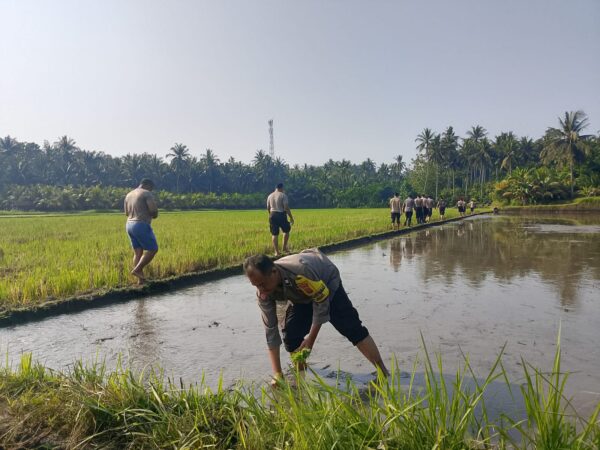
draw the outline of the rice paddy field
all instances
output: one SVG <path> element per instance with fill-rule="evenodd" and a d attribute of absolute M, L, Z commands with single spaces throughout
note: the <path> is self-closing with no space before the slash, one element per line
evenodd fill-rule
<path fill-rule="evenodd" d="M 136 280 L 130 275 L 132 254 L 125 230 L 125 217 L 121 214 L 82 214 L 57 215 L 0 215 L 0 312 L 33 307 L 49 300 L 58 300 L 85 294 L 100 293 L 134 284 Z M 159 253 L 146 272 L 151 279 L 159 279 L 241 263 L 246 256 L 256 253 L 272 253 L 267 215 L 266 211 L 203 211 L 162 213 L 152 224 L 160 246 Z M 321 209 L 317 210 L 293 210 L 295 221 L 291 234 L 290 247 L 294 251 L 390 230 L 388 209 Z M 445 216 L 450 219 L 458 214 L 455 209 L 448 209 Z M 440 218 L 435 210 L 433 220 Z"/>

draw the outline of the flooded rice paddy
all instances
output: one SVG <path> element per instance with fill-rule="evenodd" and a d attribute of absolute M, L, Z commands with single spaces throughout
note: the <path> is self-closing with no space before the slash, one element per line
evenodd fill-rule
<path fill-rule="evenodd" d="M 386 359 L 395 356 L 401 369 L 410 373 L 413 362 L 422 349 L 420 333 L 424 336 L 429 351 L 442 353 L 449 376 L 460 365 L 466 353 L 478 376 L 485 376 L 505 343 L 504 365 L 512 382 L 522 383 L 521 357 L 539 369 L 551 368 L 558 330 L 562 328 L 563 369 L 572 373 L 567 389 L 584 412 L 600 400 L 600 216 L 479 217 L 417 232 L 330 255 L 340 269 L 345 288 Z M 199 381 L 204 374 L 209 385 L 215 385 L 221 374 L 227 385 L 241 379 L 259 381 L 267 379 L 270 370 L 262 325 L 252 286 L 240 275 L 179 291 L 0 329 L 0 348 L 8 350 L 9 360 L 16 361 L 22 352 L 32 352 L 36 359 L 53 368 L 66 369 L 76 359 L 105 361 L 112 368 L 119 360 L 140 369 L 160 364 L 168 375 L 189 382 Z M 311 366 L 324 376 L 334 376 L 338 368 L 360 382 L 369 378 L 372 368 L 353 347 L 328 324 L 321 331 L 311 358 Z"/>

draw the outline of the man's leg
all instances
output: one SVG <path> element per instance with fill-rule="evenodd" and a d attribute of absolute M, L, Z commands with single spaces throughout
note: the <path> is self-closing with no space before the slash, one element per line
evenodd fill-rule
<path fill-rule="evenodd" d="M 289 232 L 285 232 L 287 233 L 283 233 L 283 243 L 282 241 L 283 252 L 288 253 L 289 253 L 288 244 L 289 236 Z"/>
<path fill-rule="evenodd" d="M 156 254 L 158 250 L 149 250 L 144 252 L 141 258 L 138 263 L 134 268 L 131 273 L 139 279 L 140 283 L 144 283 L 145 279 L 143 272 L 144 268 L 150 263 Z"/>
<path fill-rule="evenodd" d="M 135 268 L 138 264 L 143 254 L 143 249 L 141 248 L 135 248 L 133 249 L 134 253 L 133 262 L 133 267 Z"/>
<path fill-rule="evenodd" d="M 376 368 L 379 368 L 385 376 L 390 375 L 382 359 L 378 349 L 372 337 L 370 335 L 355 345 L 357 348 Z"/>
<path fill-rule="evenodd" d="M 278 235 L 272 235 L 272 244 L 274 249 L 275 255 L 275 256 L 279 256 L 280 255 L 279 248 Z"/>
<path fill-rule="evenodd" d="M 330 302 L 330 322 L 338 332 L 344 336 L 353 343 L 364 356 L 376 367 L 381 369 L 384 375 L 389 375 L 378 349 L 367 328 L 363 326 L 358 313 L 352 304 L 345 291 L 341 283 Z"/>

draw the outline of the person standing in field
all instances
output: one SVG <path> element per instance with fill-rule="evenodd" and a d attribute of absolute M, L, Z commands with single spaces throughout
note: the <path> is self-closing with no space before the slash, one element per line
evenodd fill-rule
<path fill-rule="evenodd" d="M 461 218 L 465 216 L 466 204 L 466 203 L 462 197 L 460 197 L 458 202 L 457 203 L 457 208 Z"/>
<path fill-rule="evenodd" d="M 403 201 L 402 211 L 405 215 L 405 219 L 404 226 L 411 226 L 411 222 L 413 214 L 413 210 L 415 206 L 415 201 L 410 194 L 409 194 L 407 198 Z"/>
<path fill-rule="evenodd" d="M 279 323 L 276 310 L 276 302 L 287 301 L 287 307 L 282 331 L 284 348 L 292 354 L 305 349 L 309 351 L 313 349 L 319 332 L 323 324 L 330 321 L 338 332 L 344 336 L 377 368 L 387 375 L 387 370 L 376 345 L 368 330 L 363 326 L 358 314 L 344 290 L 338 268 L 319 249 L 307 249 L 298 254 L 286 256 L 274 261 L 266 255 L 255 255 L 247 258 L 243 265 L 244 272 L 251 284 L 256 287 L 256 294 L 265 330 L 269 357 L 272 368 L 274 382 L 282 377 L 282 368 L 280 356 L 280 348 L 282 341 L 279 331 Z M 305 369 L 304 363 L 298 363 L 297 369 Z"/>
<path fill-rule="evenodd" d="M 476 205 L 475 201 L 472 198 L 470 202 L 469 201 L 470 214 L 473 214 L 475 209 Z"/>
<path fill-rule="evenodd" d="M 124 203 L 124 211 L 127 216 L 126 231 L 130 239 L 134 253 L 133 262 L 133 268 L 130 273 L 135 276 L 140 284 L 145 283 L 144 269 L 152 260 L 158 251 L 158 246 L 157 241 L 151 226 L 151 220 L 158 218 L 158 209 L 153 195 L 151 191 L 155 188 L 152 180 L 144 177 L 138 187 L 127 194 Z"/>
<path fill-rule="evenodd" d="M 392 228 L 400 229 L 401 207 L 401 201 L 399 197 L 399 193 L 396 192 L 392 198 L 390 199 L 389 203 L 391 210 L 391 216 Z"/>
<path fill-rule="evenodd" d="M 267 199 L 267 208 L 269 216 L 269 223 L 275 255 L 280 257 L 278 237 L 280 228 L 283 232 L 283 240 L 282 245 L 284 254 L 289 252 L 288 246 L 289 234 L 294 221 L 288 202 L 288 197 L 283 191 L 283 184 L 279 183 L 276 187 L 275 191 L 270 194 Z"/>
<path fill-rule="evenodd" d="M 443 197 L 441 197 L 438 202 L 437 207 L 439 211 L 440 216 L 440 220 L 445 220 L 445 212 L 447 204 Z"/>

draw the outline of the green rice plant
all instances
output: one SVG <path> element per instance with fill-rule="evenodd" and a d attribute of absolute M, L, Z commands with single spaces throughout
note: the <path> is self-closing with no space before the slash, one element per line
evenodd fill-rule
<path fill-rule="evenodd" d="M 132 254 L 129 241 L 124 229 L 125 218 L 122 214 L 41 215 L 14 217 L 0 217 L 0 313 L 20 308 L 30 308 L 47 301 L 60 301 L 68 297 L 102 293 L 109 290 L 131 286 L 137 281 L 131 276 Z M 266 211 L 192 211 L 163 213 L 153 224 L 160 248 L 158 255 L 146 271 L 150 279 L 163 279 L 189 273 L 241 264 L 244 258 L 252 254 L 272 252 Z M 391 230 L 386 209 L 330 209 L 326 210 L 297 210 L 294 215 L 296 220 L 290 239 L 292 249 L 296 250 L 333 243 Z M 448 217 L 457 216 L 455 211 L 447 210 Z"/>
<path fill-rule="evenodd" d="M 381 373 L 365 387 L 339 375 L 334 383 L 315 374 L 305 379 L 298 371 L 292 383 L 282 382 L 274 389 L 244 383 L 226 390 L 220 381 L 215 391 L 207 387 L 204 378 L 189 386 L 165 376 L 161 370 L 134 372 L 121 366 L 109 372 L 101 362 L 75 364 L 69 372 L 61 373 L 45 369 L 26 355 L 16 368 L 3 367 L 0 371 L 0 447 L 154 449 L 165 448 L 261 449 L 411 449 L 596 449 L 600 435 L 599 406 L 589 418 L 576 416 L 564 395 L 566 376 L 560 372 L 560 346 L 556 353 L 551 375 L 524 364 L 524 418 L 503 417 L 498 421 L 489 418 L 483 396 L 493 381 L 508 379 L 501 362 L 502 350 L 485 378 L 478 380 L 474 375 L 467 356 L 453 377 L 445 375 L 441 357 L 432 357 L 423 345 L 423 358 L 415 360 L 408 383 L 395 362 L 387 379 Z M 416 383 L 417 376 L 423 376 L 423 383 Z"/>

